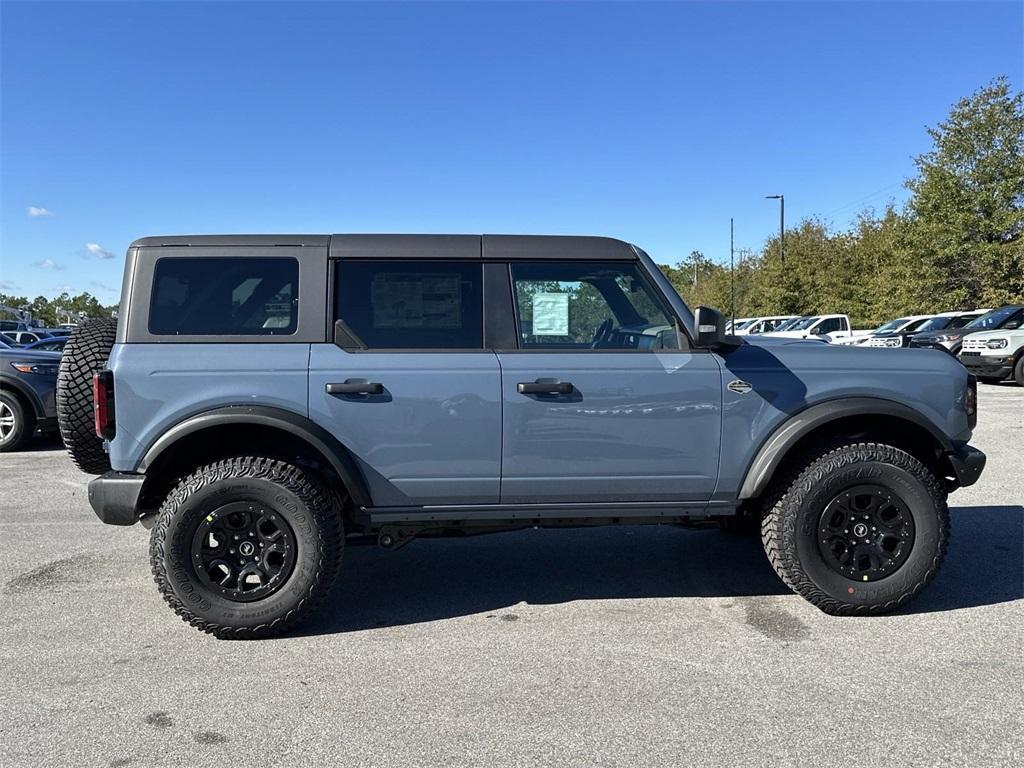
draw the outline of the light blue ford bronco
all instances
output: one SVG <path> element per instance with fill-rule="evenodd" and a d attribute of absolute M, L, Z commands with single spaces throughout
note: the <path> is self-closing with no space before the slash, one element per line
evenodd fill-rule
<path fill-rule="evenodd" d="M 953 357 L 933 350 L 890 351 L 798 340 L 726 336 L 721 314 L 703 307 L 691 312 L 644 251 L 620 240 L 595 237 L 351 235 L 316 236 L 144 237 L 128 249 L 118 322 L 86 325 L 70 339 L 59 373 L 58 408 L 63 436 L 77 466 L 98 476 L 89 483 L 89 501 L 103 523 L 150 527 L 152 570 L 161 593 L 183 620 L 220 637 L 253 638 L 282 632 L 310 614 L 335 582 L 344 545 L 372 540 L 389 549 L 420 538 L 543 527 L 707 523 L 759 529 L 770 563 L 788 586 L 829 614 L 873 614 L 906 604 L 933 578 L 945 554 L 949 527 L 946 494 L 978 480 L 986 457 L 968 444 L 976 418 L 976 382 Z"/>

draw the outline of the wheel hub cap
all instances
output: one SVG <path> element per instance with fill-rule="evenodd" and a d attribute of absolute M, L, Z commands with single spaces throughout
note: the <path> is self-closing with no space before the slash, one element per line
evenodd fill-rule
<path fill-rule="evenodd" d="M 198 525 L 192 541 L 192 562 L 199 580 L 209 589 L 231 600 L 246 602 L 266 597 L 279 589 L 289 577 L 295 561 L 296 547 L 294 535 L 289 525 L 276 511 L 256 503 L 243 501 L 224 505 L 207 514 Z"/>
<path fill-rule="evenodd" d="M 913 546 L 915 531 L 913 518 L 906 503 L 888 488 L 875 485 L 860 485 L 843 491 L 829 502 L 822 513 L 818 527 L 818 548 L 823 558 L 830 568 L 847 578 L 859 582 L 872 581 L 889 576 L 904 564 Z"/>

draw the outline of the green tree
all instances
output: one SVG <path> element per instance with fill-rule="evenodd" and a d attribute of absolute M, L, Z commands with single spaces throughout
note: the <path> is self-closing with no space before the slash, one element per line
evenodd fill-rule
<path fill-rule="evenodd" d="M 933 141 L 933 148 L 915 159 L 919 175 L 906 184 L 913 194 L 908 206 L 911 217 L 910 245 L 919 259 L 920 274 L 914 303 L 918 306 L 962 306 L 995 305 L 1024 299 L 1024 93 L 1012 94 L 1007 78 L 1001 76 L 955 105 L 946 120 L 927 130 Z"/>

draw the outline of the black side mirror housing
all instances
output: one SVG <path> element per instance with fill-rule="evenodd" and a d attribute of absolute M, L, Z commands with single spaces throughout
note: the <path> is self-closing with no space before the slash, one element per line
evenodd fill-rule
<path fill-rule="evenodd" d="M 708 307 L 701 306 L 696 309 L 695 316 L 695 328 L 696 334 L 695 345 L 699 348 L 713 349 L 726 343 L 725 325 L 726 321 L 722 314 L 716 310 Z"/>

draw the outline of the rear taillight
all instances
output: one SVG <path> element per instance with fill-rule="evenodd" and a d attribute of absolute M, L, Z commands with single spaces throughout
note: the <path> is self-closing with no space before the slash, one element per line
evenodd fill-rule
<path fill-rule="evenodd" d="M 977 423 L 977 379 L 975 375 L 969 373 L 967 387 L 965 393 L 965 408 L 968 418 L 968 424 L 970 429 L 974 429 Z"/>
<path fill-rule="evenodd" d="M 93 379 L 94 425 L 96 435 L 102 439 L 108 440 L 113 439 L 115 432 L 114 395 L 113 375 L 111 370 L 103 370 L 95 373 Z"/>

